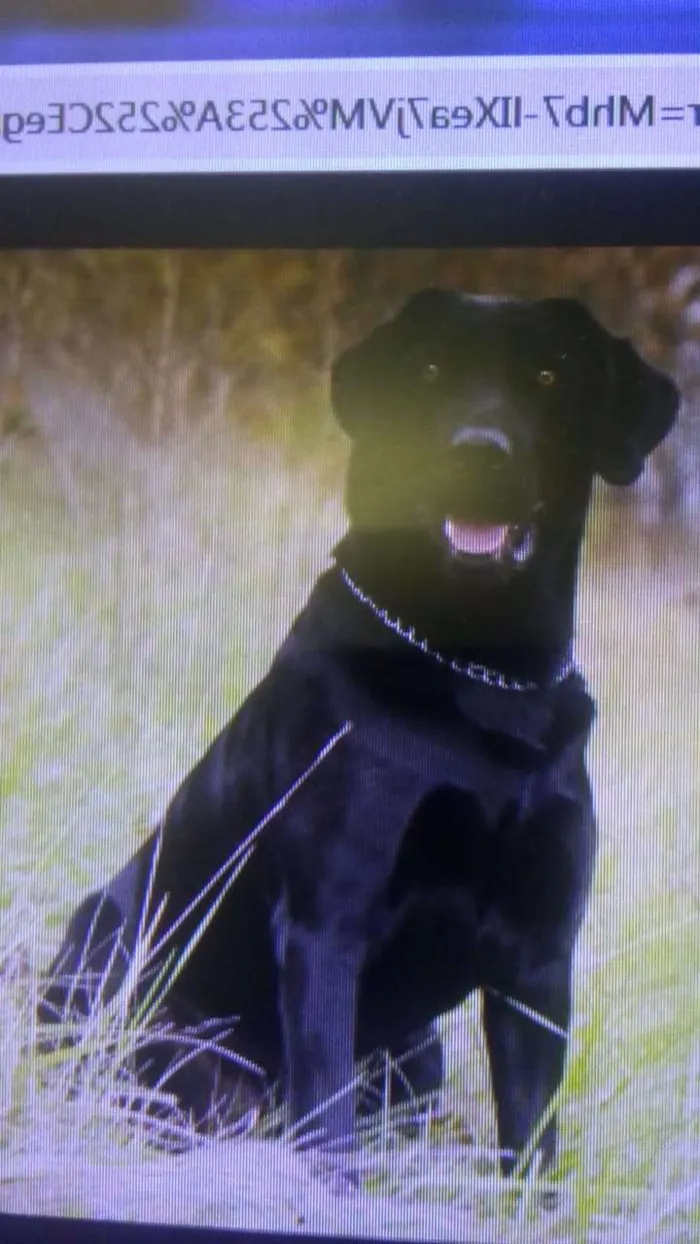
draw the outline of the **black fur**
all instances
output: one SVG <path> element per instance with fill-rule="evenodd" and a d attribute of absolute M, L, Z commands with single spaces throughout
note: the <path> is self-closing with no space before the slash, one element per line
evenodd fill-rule
<path fill-rule="evenodd" d="M 258 1088 L 278 1081 L 286 1098 L 288 1120 L 328 1142 L 354 1135 L 354 1095 L 335 1096 L 352 1080 L 355 1060 L 380 1048 L 404 1057 L 404 1070 L 415 1092 L 437 1094 L 444 1074 L 435 1019 L 481 988 L 504 1171 L 511 1169 L 562 1077 L 570 1016 L 572 952 L 590 887 L 595 847 L 594 816 L 583 756 L 595 709 L 578 672 L 557 681 L 570 653 L 579 551 L 594 473 L 616 483 L 630 483 L 674 421 L 679 398 L 674 385 L 606 331 L 574 300 L 522 302 L 472 299 L 434 289 L 413 297 L 399 314 L 338 360 L 333 376 L 333 407 L 352 444 L 347 493 L 350 527 L 268 672 L 175 795 L 162 826 L 103 894 L 89 896 L 71 923 L 41 1010 L 48 1019 L 66 1006 L 67 986 L 60 976 L 80 968 L 103 974 L 118 931 L 125 947 L 107 972 L 106 995 L 118 988 L 139 921 L 153 850 L 160 844 L 151 908 L 168 894 L 166 929 L 347 723 L 351 727 L 261 832 L 253 854 L 173 988 L 167 1005 L 174 1016 L 239 1017 L 230 1045 L 265 1072 Z M 498 557 L 457 553 L 444 536 L 446 516 L 460 523 L 509 524 L 509 543 Z M 216 1059 L 201 1057 L 183 1069 L 173 1087 L 200 1117 L 215 1085 Z M 530 690 L 489 685 L 450 668 L 449 662 L 479 662 Z M 410 643 L 349 588 L 343 570 L 375 605 L 414 630 L 437 657 Z M 152 1084 L 163 1069 L 165 1054 L 156 1044 L 140 1071 Z M 540 1140 L 546 1161 L 555 1153 L 554 1121 Z M 91 1004 L 89 988 L 74 990 L 71 1006 L 84 1010 Z M 181 948 L 199 918 L 199 911 L 181 927 L 174 946 Z M 491 435 L 495 430 L 511 447 L 503 454 Z"/>

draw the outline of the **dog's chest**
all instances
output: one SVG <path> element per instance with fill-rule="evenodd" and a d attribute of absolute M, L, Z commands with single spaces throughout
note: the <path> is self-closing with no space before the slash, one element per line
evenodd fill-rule
<path fill-rule="evenodd" d="M 465 747 L 461 780 L 436 771 L 434 782 L 425 781 L 415 795 L 387 886 L 378 903 L 377 933 L 381 942 L 421 940 L 443 945 L 458 974 L 471 972 L 475 965 L 470 949 L 488 941 L 492 960 L 512 941 L 558 935 L 576 924 L 586 883 L 592 828 L 590 793 L 584 763 L 583 742 L 577 741 L 548 762 L 544 755 L 534 758 L 531 750 L 518 750 L 517 739 L 473 738 Z M 457 946 L 466 957 L 460 968 Z"/>
<path fill-rule="evenodd" d="M 538 834 L 538 827 L 552 822 L 554 810 L 570 809 L 575 814 L 581 812 L 580 800 L 570 797 L 573 793 L 570 782 L 563 797 L 545 775 L 514 776 L 503 772 L 501 781 L 457 784 L 438 783 L 416 794 L 413 808 L 405 826 L 388 890 L 391 902 L 438 889 L 470 887 L 474 891 L 485 888 L 490 879 L 497 883 L 507 857 L 527 839 L 531 853 L 545 852 L 545 840 L 550 834 Z"/>

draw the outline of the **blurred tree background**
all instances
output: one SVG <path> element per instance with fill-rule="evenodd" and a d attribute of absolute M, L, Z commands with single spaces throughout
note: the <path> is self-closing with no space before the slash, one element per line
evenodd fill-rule
<path fill-rule="evenodd" d="M 293 456 L 336 442 L 328 404 L 328 373 L 335 353 L 397 307 L 412 290 L 434 283 L 474 292 L 530 297 L 555 294 L 581 297 L 612 331 L 632 338 L 646 356 L 676 376 L 685 397 L 679 428 L 655 456 L 643 484 L 623 498 L 607 493 L 607 505 L 639 504 L 653 523 L 697 519 L 700 482 L 700 249 L 597 249 L 436 251 L 174 251 L 8 252 L 0 257 L 0 461 L 10 455 L 15 440 L 42 435 L 32 401 L 31 375 L 38 368 L 105 393 L 138 435 L 148 440 L 166 435 L 184 420 L 197 422 L 217 413 L 246 427 L 253 436 L 282 442 Z"/>

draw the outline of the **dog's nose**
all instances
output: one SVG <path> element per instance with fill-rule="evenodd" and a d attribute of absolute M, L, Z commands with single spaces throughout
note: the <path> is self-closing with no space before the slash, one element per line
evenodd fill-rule
<path fill-rule="evenodd" d="M 478 426 L 464 426 L 454 433 L 451 439 L 452 447 L 458 447 L 467 445 L 476 446 L 492 446 L 510 455 L 513 451 L 512 442 L 505 432 L 497 428 Z"/>

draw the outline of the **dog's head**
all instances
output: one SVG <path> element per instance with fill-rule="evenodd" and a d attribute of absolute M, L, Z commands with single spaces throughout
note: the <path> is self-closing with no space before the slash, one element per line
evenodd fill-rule
<path fill-rule="evenodd" d="M 355 530 L 419 532 L 461 565 L 527 566 L 547 529 L 583 519 L 594 474 L 617 485 L 633 483 L 643 471 L 645 458 L 672 428 L 680 398 L 673 382 L 646 363 L 629 343 L 608 333 L 578 301 L 567 299 L 528 301 L 470 298 L 452 292 L 429 290 L 412 297 L 397 316 L 338 358 L 332 376 L 332 400 L 337 419 L 353 443 L 347 494 L 348 515 Z"/>

